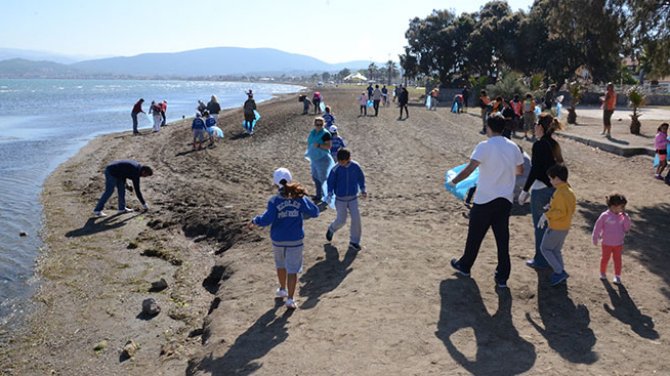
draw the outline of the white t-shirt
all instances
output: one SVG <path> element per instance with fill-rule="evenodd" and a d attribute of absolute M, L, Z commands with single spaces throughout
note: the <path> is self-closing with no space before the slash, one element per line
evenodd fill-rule
<path fill-rule="evenodd" d="M 504 198 L 513 203 L 514 190 L 516 179 L 516 167 L 524 164 L 523 156 L 519 148 L 515 143 L 504 137 L 500 136 L 494 136 L 485 141 L 479 143 L 475 148 L 470 158 L 479 162 L 479 176 L 473 202 L 476 204 L 485 204 L 497 198 Z"/>

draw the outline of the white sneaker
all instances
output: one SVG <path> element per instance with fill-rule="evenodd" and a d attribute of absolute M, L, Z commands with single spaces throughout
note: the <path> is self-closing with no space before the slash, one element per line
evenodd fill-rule
<path fill-rule="evenodd" d="M 102 211 L 94 211 L 93 214 L 97 217 L 105 217 L 108 215 Z"/>
<path fill-rule="evenodd" d="M 276 291 L 275 297 L 278 298 L 284 298 L 288 297 L 288 294 L 286 290 L 281 288 L 278 288 Z"/>
<path fill-rule="evenodd" d="M 616 284 L 621 284 L 621 280 L 619 276 L 615 276 L 613 279 L 613 283 Z"/>
<path fill-rule="evenodd" d="M 120 214 L 133 212 L 134 210 L 130 208 L 127 208 L 126 206 L 126 208 L 118 210 L 119 215 Z"/>
<path fill-rule="evenodd" d="M 296 309 L 297 307 L 296 303 L 295 302 L 292 298 L 288 298 L 286 301 L 285 305 L 287 309 Z"/>

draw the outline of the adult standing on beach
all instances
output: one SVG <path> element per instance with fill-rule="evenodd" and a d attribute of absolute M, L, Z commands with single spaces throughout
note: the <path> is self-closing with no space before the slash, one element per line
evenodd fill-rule
<path fill-rule="evenodd" d="M 518 201 L 522 206 L 530 198 L 531 211 L 535 240 L 535 253 L 532 259 L 526 261 L 526 265 L 533 268 L 545 268 L 549 266 L 541 251 L 541 243 L 547 226 L 538 229 L 538 224 L 555 190 L 547 174 L 547 170 L 558 163 L 563 163 L 563 159 L 560 145 L 552 136 L 555 131 L 560 129 L 560 123 L 548 113 L 542 113 L 535 127 L 535 133 L 537 140 L 532 146 L 531 169 L 523 189 L 519 194 Z"/>
<path fill-rule="evenodd" d="M 214 118 L 218 123 L 218 117 L 221 110 L 221 107 L 216 96 L 212 95 L 210 100 L 207 105 L 207 111 L 209 112 L 210 116 Z"/>
<path fill-rule="evenodd" d="M 321 111 L 320 104 L 322 99 L 321 94 L 320 92 L 316 91 L 313 95 L 312 102 L 314 106 L 314 114 L 321 113 Z"/>
<path fill-rule="evenodd" d="M 470 212 L 467 240 L 463 256 L 459 260 L 451 259 L 451 266 L 464 276 L 470 276 L 470 270 L 476 259 L 483 239 L 490 226 L 493 230 L 497 247 L 498 263 L 494 277 L 497 287 L 505 288 L 511 269 L 509 253 L 509 220 L 513 199 L 516 176 L 523 173 L 524 158 L 517 144 L 501 136 L 505 126 L 504 118 L 497 116 L 492 116 L 487 121 L 487 132 L 488 140 L 481 142 L 475 147 L 467 167 L 448 183 L 454 185 L 465 179 L 478 167 L 480 172 L 476 191 L 473 200 L 474 204 Z"/>
<path fill-rule="evenodd" d="M 321 202 L 325 194 L 323 186 L 327 180 L 330 169 L 335 165 L 330 153 L 331 143 L 332 136 L 329 131 L 324 128 L 325 122 L 323 118 L 318 117 L 314 119 L 314 128 L 310 132 L 307 139 L 307 150 L 306 155 L 310 161 L 311 173 L 315 186 L 315 202 Z"/>
<path fill-rule="evenodd" d="M 469 91 L 467 87 L 467 85 L 464 85 L 461 93 L 463 97 L 463 105 L 465 109 L 465 112 L 467 112 L 468 105 L 470 92 Z"/>
<path fill-rule="evenodd" d="M 161 114 L 162 110 L 161 105 L 156 103 L 155 101 L 152 101 L 150 106 L 149 113 L 152 114 L 153 120 L 153 132 L 158 132 L 160 129 L 162 118 Z"/>
<path fill-rule="evenodd" d="M 127 178 L 133 182 L 133 186 L 137 197 L 145 210 L 149 209 L 143 197 L 140 188 L 140 178 L 154 175 L 151 167 L 142 165 L 138 162 L 133 160 L 116 160 L 105 167 L 105 190 L 94 210 L 94 215 L 101 217 L 106 215 L 103 211 L 105 203 L 111 197 L 116 187 L 118 196 L 118 212 L 123 213 L 132 212 L 133 210 L 126 207 L 125 196 L 125 183 Z"/>
<path fill-rule="evenodd" d="M 378 116 L 379 107 L 382 97 L 382 93 L 379 87 L 379 85 L 375 85 L 375 88 L 372 95 L 373 105 L 375 112 L 374 117 Z"/>
<path fill-rule="evenodd" d="M 381 90 L 382 96 L 382 102 L 385 107 L 388 106 L 388 90 L 385 84 L 382 88 Z"/>
<path fill-rule="evenodd" d="M 479 104 L 481 111 L 482 124 L 483 126 L 481 133 L 485 135 L 486 131 L 487 120 L 490 109 L 489 105 L 491 101 L 486 91 L 487 90 L 481 90 L 480 93 Z"/>
<path fill-rule="evenodd" d="M 408 108 L 408 104 L 409 94 L 407 90 L 404 86 L 400 85 L 400 91 L 398 96 L 398 100 L 400 111 L 400 115 L 398 119 L 398 120 L 402 120 L 402 116 L 403 110 L 404 109 L 406 113 L 406 118 L 409 118 Z"/>
<path fill-rule="evenodd" d="M 139 134 L 138 127 L 138 119 L 137 117 L 139 113 L 145 113 L 142 109 L 142 105 L 145 99 L 141 98 L 135 103 L 131 112 L 131 116 L 133 121 L 133 134 L 135 135 Z"/>
<path fill-rule="evenodd" d="M 162 127 L 166 125 L 166 117 L 167 105 L 167 101 L 165 100 L 164 99 L 160 105 L 161 107 L 161 115 L 162 119 L 161 126 Z"/>
<path fill-rule="evenodd" d="M 607 84 L 605 96 L 600 99 L 603 101 L 603 130 L 601 135 L 611 136 L 611 119 L 614 111 L 616 107 L 617 95 L 614 89 L 613 83 L 609 82 Z"/>
<path fill-rule="evenodd" d="M 546 110 L 551 110 L 552 107 L 555 102 L 556 95 L 557 89 L 557 85 L 555 84 L 551 84 L 547 90 L 546 89 L 544 100 L 544 105 Z"/>
<path fill-rule="evenodd" d="M 243 105 L 244 117 L 245 128 L 249 134 L 253 134 L 253 123 L 255 119 L 255 110 L 257 109 L 255 101 L 252 94 L 248 94 L 248 98 Z"/>

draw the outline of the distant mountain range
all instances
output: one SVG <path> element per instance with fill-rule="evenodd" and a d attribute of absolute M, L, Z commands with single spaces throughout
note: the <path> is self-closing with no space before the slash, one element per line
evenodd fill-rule
<path fill-rule="evenodd" d="M 16 52 L 13 57 L 10 49 L 0 49 L 0 63 L 0 77 L 47 77 L 51 75 L 58 77 L 70 76 L 77 77 L 104 76 L 139 77 L 185 77 L 255 75 L 278 76 L 282 74 L 291 75 L 303 75 L 326 72 L 337 72 L 345 68 L 355 70 L 367 68 L 371 61 L 353 61 L 336 64 L 330 64 L 309 56 L 284 52 L 276 49 L 263 48 L 216 47 L 172 53 L 150 53 L 127 57 L 116 57 L 88 60 L 63 64 L 50 61 L 48 54 L 40 55 L 34 50 L 29 57 Z"/>

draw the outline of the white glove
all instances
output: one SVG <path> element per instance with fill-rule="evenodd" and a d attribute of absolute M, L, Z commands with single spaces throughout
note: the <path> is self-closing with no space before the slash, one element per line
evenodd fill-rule
<path fill-rule="evenodd" d="M 529 192 L 525 191 L 522 190 L 519 194 L 518 197 L 518 203 L 521 205 L 523 205 L 529 201 L 530 196 Z"/>
<path fill-rule="evenodd" d="M 149 210 L 149 207 L 146 203 L 142 205 L 142 206 L 144 210 Z"/>
<path fill-rule="evenodd" d="M 547 224 L 547 218 L 545 214 L 542 214 L 542 215 L 539 220 L 537 226 L 538 229 L 544 228 Z"/>

